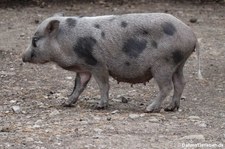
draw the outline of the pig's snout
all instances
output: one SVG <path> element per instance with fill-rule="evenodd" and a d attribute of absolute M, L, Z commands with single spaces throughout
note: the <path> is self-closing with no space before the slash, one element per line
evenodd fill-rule
<path fill-rule="evenodd" d="M 23 62 L 30 62 L 32 58 L 31 53 L 30 51 L 27 51 L 23 53 L 22 58 Z"/>

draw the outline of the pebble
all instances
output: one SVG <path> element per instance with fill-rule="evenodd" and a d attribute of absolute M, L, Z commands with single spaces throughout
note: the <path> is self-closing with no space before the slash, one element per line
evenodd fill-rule
<path fill-rule="evenodd" d="M 174 119 L 177 119 L 177 116 L 173 116 L 170 118 Z"/>
<path fill-rule="evenodd" d="M 203 135 L 199 134 L 195 135 L 190 135 L 182 137 L 180 140 L 205 140 L 205 137 Z"/>
<path fill-rule="evenodd" d="M 26 140 L 28 142 L 33 142 L 35 140 L 33 138 L 29 137 L 27 137 Z"/>
<path fill-rule="evenodd" d="M 18 114 L 19 113 L 21 112 L 21 108 L 18 106 L 12 106 L 13 111 Z"/>
<path fill-rule="evenodd" d="M 128 103 L 128 99 L 122 96 L 121 99 L 122 103 Z"/>
<path fill-rule="evenodd" d="M 72 80 L 74 78 L 70 76 L 69 76 L 65 78 L 68 80 Z"/>
<path fill-rule="evenodd" d="M 183 96 L 182 95 L 181 100 L 186 100 L 186 98 L 187 97 Z"/>
<path fill-rule="evenodd" d="M 0 132 L 10 132 L 10 127 L 6 126 L 2 127 L 1 125 L 0 130 Z"/>
<path fill-rule="evenodd" d="M 35 126 L 34 124 L 32 128 L 40 128 L 41 126 L 37 124 L 35 124 Z"/>
<path fill-rule="evenodd" d="M 34 20 L 35 24 L 39 24 L 40 21 L 37 19 Z"/>
<path fill-rule="evenodd" d="M 119 99 L 112 99 L 113 102 L 121 102 L 121 100 Z"/>
<path fill-rule="evenodd" d="M 101 117 L 97 116 L 94 116 L 93 119 L 99 121 L 101 120 Z"/>
<path fill-rule="evenodd" d="M 57 110 L 55 109 L 48 115 L 51 117 L 55 116 L 61 113 Z"/>
<path fill-rule="evenodd" d="M 111 112 L 111 114 L 115 114 L 119 112 L 119 110 L 115 110 Z"/>
<path fill-rule="evenodd" d="M 196 116 L 189 116 L 188 119 L 190 119 L 192 121 L 196 121 L 200 120 L 200 117 Z"/>
<path fill-rule="evenodd" d="M 160 120 L 165 120 L 166 119 L 164 115 L 160 113 L 151 113 L 151 116 L 157 118 L 162 119 Z"/>
<path fill-rule="evenodd" d="M 198 121 L 194 123 L 196 124 L 195 125 L 199 126 L 200 127 L 206 128 L 207 126 L 207 124 L 203 121 Z"/>
<path fill-rule="evenodd" d="M 87 144 L 89 145 L 85 145 L 84 148 L 89 148 L 87 149 L 92 148 L 96 148 L 96 146 L 92 144 Z"/>
<path fill-rule="evenodd" d="M 138 118 L 139 117 L 141 116 L 138 114 L 129 114 L 129 118 L 134 119 Z"/>
<path fill-rule="evenodd" d="M 197 18 L 191 18 L 189 21 L 192 23 L 196 23 L 197 22 Z"/>
<path fill-rule="evenodd" d="M 150 122 L 159 122 L 159 120 L 155 117 L 151 117 L 147 120 Z"/>
<path fill-rule="evenodd" d="M 35 125 L 41 125 L 39 124 L 43 123 L 43 121 L 39 119 L 39 121 L 38 119 L 35 123 Z"/>
<path fill-rule="evenodd" d="M 107 117 L 107 121 L 110 121 L 111 119 L 111 117 Z"/>
<path fill-rule="evenodd" d="M 25 35 L 25 33 L 21 33 L 20 36 L 20 37 L 24 37 Z"/>
<path fill-rule="evenodd" d="M 99 128 L 95 128 L 94 131 L 99 134 L 103 132 L 103 130 Z"/>
<path fill-rule="evenodd" d="M 10 100 L 10 103 L 16 103 L 18 101 L 14 100 Z"/>
<path fill-rule="evenodd" d="M 143 117 L 147 114 L 143 113 L 139 115 L 141 116 L 139 117 Z"/>

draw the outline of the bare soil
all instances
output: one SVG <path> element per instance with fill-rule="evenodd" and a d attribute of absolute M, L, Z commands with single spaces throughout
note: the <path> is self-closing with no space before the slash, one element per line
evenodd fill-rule
<path fill-rule="evenodd" d="M 189 144 L 218 145 L 216 148 L 225 148 L 225 6 L 217 4 L 207 4 L 201 5 L 185 3 L 162 3 L 158 2 L 144 3 L 125 3 L 121 5 L 101 2 L 94 4 L 54 5 L 49 4 L 41 6 L 42 8 L 35 6 L 4 8 L 0 8 L 0 128 L 0 148 L 19 149 L 59 149 L 64 148 L 81 149 L 85 148 L 130 149 L 180 149 Z M 110 105 L 108 109 L 102 110 L 95 110 L 95 105 L 99 99 L 99 90 L 95 80 L 91 80 L 76 106 L 71 108 L 66 108 L 61 106 L 72 90 L 75 74 L 64 70 L 52 64 L 42 65 L 23 64 L 21 58 L 21 54 L 27 47 L 38 23 L 57 12 L 63 12 L 67 15 L 85 15 L 92 16 L 96 15 L 117 14 L 136 12 L 165 12 L 170 13 L 177 17 L 192 27 L 200 42 L 201 48 L 201 57 L 202 71 L 205 81 L 201 81 L 197 79 L 197 61 L 195 53 L 191 56 L 185 66 L 186 87 L 184 91 L 180 109 L 176 112 L 168 112 L 162 111 L 157 114 L 144 113 L 144 109 L 153 99 L 158 94 L 158 89 L 156 83 L 152 79 L 147 85 L 139 84 L 130 87 L 130 84 L 124 83 L 117 84 L 116 80 L 110 79 L 111 88 L 110 93 Z M 127 99 L 128 103 L 121 103 L 122 96 Z M 162 106 L 167 106 L 171 97 L 169 97 Z M 191 24 L 190 19 L 197 19 L 197 22 Z M 201 147 L 193 146 L 189 148 L 203 148 Z M 203 149 L 211 147 L 204 146 Z"/>

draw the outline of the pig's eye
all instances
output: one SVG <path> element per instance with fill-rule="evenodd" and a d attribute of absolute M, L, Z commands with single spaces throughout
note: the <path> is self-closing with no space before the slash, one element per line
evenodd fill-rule
<path fill-rule="evenodd" d="M 37 37 L 33 37 L 32 42 L 33 47 L 37 47 L 37 41 L 40 39 Z"/>

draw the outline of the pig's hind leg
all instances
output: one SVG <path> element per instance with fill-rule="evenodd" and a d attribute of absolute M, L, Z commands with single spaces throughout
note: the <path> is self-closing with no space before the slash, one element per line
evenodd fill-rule
<path fill-rule="evenodd" d="M 69 107 L 76 103 L 81 93 L 83 92 L 87 85 L 91 77 L 91 73 L 87 72 L 79 72 L 81 73 L 77 73 L 75 81 L 74 88 L 72 93 L 69 97 L 67 101 L 63 103 L 63 106 L 68 107 Z"/>
<path fill-rule="evenodd" d="M 161 106 L 161 104 L 163 101 L 168 95 L 173 88 L 172 76 L 173 74 L 173 67 L 167 66 L 168 65 L 161 66 L 163 65 L 159 65 L 152 69 L 152 73 L 154 78 L 157 83 L 159 88 L 159 92 L 157 96 L 149 106 L 147 106 L 146 111 L 147 112 L 160 112 Z"/>
<path fill-rule="evenodd" d="M 166 111 L 174 111 L 178 110 L 180 106 L 180 102 L 181 96 L 185 86 L 185 82 L 183 74 L 183 71 L 184 63 L 179 66 L 178 67 L 174 74 L 173 73 L 172 79 L 174 86 L 174 94 L 172 100 L 172 101 L 169 106 L 164 109 Z"/>

